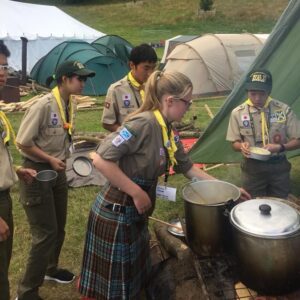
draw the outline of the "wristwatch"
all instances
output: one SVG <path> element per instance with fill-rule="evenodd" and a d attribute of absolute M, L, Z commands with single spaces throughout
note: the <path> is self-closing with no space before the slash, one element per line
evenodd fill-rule
<path fill-rule="evenodd" d="M 279 153 L 284 152 L 286 149 L 284 145 L 285 144 L 280 144 L 280 146 Z"/>

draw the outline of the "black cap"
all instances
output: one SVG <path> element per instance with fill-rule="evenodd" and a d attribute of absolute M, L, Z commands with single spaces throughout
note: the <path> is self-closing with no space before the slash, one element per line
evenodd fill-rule
<path fill-rule="evenodd" d="M 77 61 L 65 61 L 58 66 L 55 72 L 55 74 L 47 78 L 46 84 L 49 86 L 53 80 L 56 80 L 62 77 L 62 76 L 66 76 L 71 77 L 72 75 L 76 75 L 86 77 L 93 77 L 95 76 L 95 72 L 91 70 L 86 68 L 81 62 Z"/>
<path fill-rule="evenodd" d="M 272 77 L 271 73 L 267 70 L 266 70 L 260 69 L 262 70 L 254 70 L 247 75 L 246 84 L 246 90 L 257 90 L 264 91 L 268 93 L 270 93 L 272 89 Z"/>

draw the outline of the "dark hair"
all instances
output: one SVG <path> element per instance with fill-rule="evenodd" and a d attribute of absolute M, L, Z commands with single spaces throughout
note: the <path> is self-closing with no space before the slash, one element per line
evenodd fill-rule
<path fill-rule="evenodd" d="M 147 44 L 141 44 L 141 45 L 134 47 L 131 51 L 129 59 L 134 65 L 137 65 L 141 63 L 142 62 L 151 62 L 156 63 L 157 61 L 157 56 L 155 51 L 152 47 Z"/>
<path fill-rule="evenodd" d="M 10 52 L 7 47 L 4 43 L 4 41 L 2 40 L 0 40 L 0 54 L 2 54 L 7 57 L 11 56 L 10 55 Z"/>

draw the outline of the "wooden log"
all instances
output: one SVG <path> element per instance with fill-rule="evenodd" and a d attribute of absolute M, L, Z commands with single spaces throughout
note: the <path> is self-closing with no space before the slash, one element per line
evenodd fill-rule
<path fill-rule="evenodd" d="M 204 106 L 210 118 L 213 119 L 214 117 L 213 113 L 212 112 L 207 104 L 204 105 Z"/>
<path fill-rule="evenodd" d="M 186 259 L 192 255 L 192 253 L 189 247 L 183 242 L 179 239 L 170 234 L 167 230 L 167 226 L 159 223 L 155 223 L 154 226 L 154 230 L 157 237 L 157 238 L 161 244 L 166 250 L 168 252 L 180 260 Z"/>

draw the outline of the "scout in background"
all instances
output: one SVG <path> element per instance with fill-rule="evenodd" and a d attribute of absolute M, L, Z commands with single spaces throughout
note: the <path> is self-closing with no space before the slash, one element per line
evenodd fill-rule
<path fill-rule="evenodd" d="M 12 210 L 12 200 L 10 196 L 10 189 L 17 180 L 17 175 L 22 180 L 28 183 L 32 182 L 34 176 L 36 176 L 36 170 L 24 168 L 17 166 L 13 166 L 12 158 L 9 152 L 9 145 L 15 144 L 15 133 L 7 117 L 2 110 L 0 112 L 0 170 L 1 168 L 0 177 L 0 300 L 9 300 L 10 298 L 9 288 L 8 271 L 12 253 L 13 239 L 14 228 Z M 1 90 L 6 84 L 8 73 L 8 64 L 7 59 L 10 55 L 10 53 L 3 41 L 0 41 L 0 97 L 1 95 Z"/>
<path fill-rule="evenodd" d="M 48 84 L 55 80 L 57 84 L 52 91 L 33 104 L 26 112 L 22 120 L 17 136 L 17 142 L 24 159 L 23 166 L 32 168 L 38 171 L 47 170 L 55 170 L 58 174 L 56 181 L 47 191 L 43 190 L 36 179 L 31 185 L 20 184 L 21 194 L 21 201 L 29 223 L 32 236 L 32 244 L 24 276 L 21 280 L 18 289 L 18 300 L 41 300 L 38 291 L 44 280 L 53 280 L 59 283 L 71 283 L 75 277 L 73 273 L 67 270 L 58 268 L 59 255 L 64 241 L 67 210 L 68 187 L 65 174 L 66 160 L 69 156 L 74 126 L 74 120 L 76 104 L 70 98 L 71 94 L 81 94 L 87 78 L 96 75 L 93 71 L 86 69 L 84 65 L 77 61 L 67 61 L 58 66 L 55 75 L 47 80 Z"/>
<path fill-rule="evenodd" d="M 148 217 L 154 209 L 158 176 L 169 173 L 169 166 L 173 166 L 177 173 L 182 173 L 189 178 L 196 177 L 202 179 L 215 179 L 203 171 L 195 167 L 185 152 L 178 136 L 174 135 L 171 123 L 175 121 L 180 121 L 192 103 L 192 83 L 186 76 L 178 72 L 165 72 L 155 71 L 148 79 L 145 89 L 145 99 L 141 107 L 129 117 L 117 131 L 109 135 L 97 149 L 93 161 L 96 168 L 109 180 L 97 197 L 89 216 L 79 288 L 81 294 L 92 299 L 121 299 L 125 300 L 140 299 L 142 290 L 146 287 L 151 266 L 148 226 Z M 246 192 L 242 191 L 244 197 L 250 198 Z"/>
<path fill-rule="evenodd" d="M 157 62 L 157 56 L 155 50 L 150 46 L 146 44 L 142 44 L 132 49 L 129 59 L 130 72 L 126 76 L 109 87 L 105 101 L 102 118 L 102 126 L 109 131 L 114 132 L 120 126 L 128 115 L 139 108 L 142 104 L 144 96 L 144 85 L 148 78 L 154 70 Z"/>
<path fill-rule="evenodd" d="M 227 132 L 227 140 L 232 142 L 232 146 L 235 151 L 239 151 L 243 154 L 244 159 L 241 165 L 243 186 L 253 197 L 260 197 L 267 196 L 283 198 L 287 198 L 290 190 L 290 173 L 291 165 L 286 157 L 286 152 L 300 147 L 300 122 L 289 106 L 281 102 L 270 97 L 272 86 L 272 74 L 267 70 L 263 70 L 257 69 L 248 74 L 246 82 L 246 88 L 248 95 L 248 99 L 232 111 Z M 271 158 L 265 161 L 257 160 L 250 158 L 250 147 L 263 147 L 271 152 Z"/>

